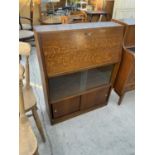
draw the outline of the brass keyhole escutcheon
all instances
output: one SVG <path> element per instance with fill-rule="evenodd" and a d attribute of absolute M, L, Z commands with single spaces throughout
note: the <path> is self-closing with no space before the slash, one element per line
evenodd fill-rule
<path fill-rule="evenodd" d="M 90 32 L 85 33 L 86 36 L 91 36 L 93 34 Z"/>

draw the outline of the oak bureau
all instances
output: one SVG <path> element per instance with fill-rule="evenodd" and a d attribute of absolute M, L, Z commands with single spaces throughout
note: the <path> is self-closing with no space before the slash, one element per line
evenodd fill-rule
<path fill-rule="evenodd" d="M 63 121 L 67 119 L 89 111 L 103 106 L 107 105 L 112 86 L 116 77 L 120 61 L 121 61 L 124 26 L 114 22 L 100 22 L 96 23 L 90 23 L 70 24 L 38 26 L 35 27 L 35 36 L 37 51 L 37 55 L 39 62 L 41 72 L 44 95 L 47 109 L 52 124 Z"/>

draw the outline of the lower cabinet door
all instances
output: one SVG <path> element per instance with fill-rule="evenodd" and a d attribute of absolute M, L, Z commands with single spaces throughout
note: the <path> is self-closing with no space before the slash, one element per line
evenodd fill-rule
<path fill-rule="evenodd" d="M 75 97 L 61 101 L 57 102 L 52 104 L 53 114 L 54 118 L 57 118 L 62 116 L 67 115 L 80 110 L 80 95 L 79 97 Z"/>
<path fill-rule="evenodd" d="M 82 95 L 81 98 L 81 110 L 89 109 L 90 108 L 94 107 L 98 105 L 105 105 L 108 103 L 106 102 L 109 95 L 109 92 L 110 86 L 106 86 L 104 87 L 103 87 L 95 89 L 94 90 Z"/>

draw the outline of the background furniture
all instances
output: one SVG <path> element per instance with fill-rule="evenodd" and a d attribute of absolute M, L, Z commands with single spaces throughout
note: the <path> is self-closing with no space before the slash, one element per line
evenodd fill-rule
<path fill-rule="evenodd" d="M 20 42 L 19 45 L 19 53 L 21 56 L 25 56 L 26 58 L 26 65 L 25 69 L 26 75 L 26 83 L 23 89 L 24 102 L 25 112 L 32 111 L 32 114 L 33 116 L 39 131 L 44 142 L 45 140 L 45 138 L 43 130 L 41 123 L 41 122 L 38 115 L 37 110 L 36 98 L 35 97 L 31 86 L 30 85 L 29 67 L 29 59 L 31 48 L 31 47 L 28 43 Z"/>
<path fill-rule="evenodd" d="M 29 17 L 23 17 L 19 15 L 19 20 L 20 30 L 33 30 L 33 0 L 30 0 L 30 7 L 29 5 L 30 8 Z"/>
<path fill-rule="evenodd" d="M 85 0 L 80 0 L 80 1 L 76 3 L 77 9 L 83 11 L 87 10 L 87 8 L 88 2 L 84 1 Z"/>
<path fill-rule="evenodd" d="M 80 23 L 87 22 L 87 15 L 84 11 L 80 11 L 78 10 L 76 11 L 72 11 L 71 10 L 70 15 L 66 16 L 68 17 L 68 23 L 71 23 L 69 24 L 74 23 Z"/>
<path fill-rule="evenodd" d="M 32 44 L 32 43 L 34 40 L 34 32 L 29 30 L 19 30 L 19 41 L 27 42 Z"/>
<path fill-rule="evenodd" d="M 79 23 L 88 21 L 87 20 L 87 14 L 85 12 L 81 11 L 71 11 L 69 15 L 64 16 L 56 15 L 50 15 L 42 17 L 40 21 L 42 25 L 51 25 L 64 24 Z"/>
<path fill-rule="evenodd" d="M 122 101 L 124 95 L 126 91 L 134 90 L 135 88 L 135 23 L 134 19 L 124 19 L 120 20 L 112 20 L 114 21 L 121 24 L 125 26 L 125 31 L 123 43 L 123 52 L 122 59 L 119 70 L 117 76 L 114 86 L 114 89 L 116 93 L 120 96 L 118 103 L 120 105 Z"/>
<path fill-rule="evenodd" d="M 30 3 L 30 17 L 21 17 L 19 14 L 19 27 L 20 25 L 19 34 L 19 41 L 31 42 L 34 41 L 34 37 L 33 26 L 33 0 L 31 0 Z M 28 23 L 23 22 L 26 21 L 25 20 L 30 22 Z"/>
<path fill-rule="evenodd" d="M 50 117 L 51 123 L 56 123 L 67 119 L 80 114 L 102 106 L 106 105 L 108 100 L 111 88 L 115 79 L 118 68 L 118 65 L 121 59 L 122 43 L 123 37 L 124 27 L 116 23 L 112 22 L 104 22 L 102 23 L 85 23 L 75 24 L 57 25 L 45 26 L 43 27 L 39 26 L 35 27 L 35 36 L 37 48 L 37 54 L 41 71 L 43 87 L 45 98 L 45 102 L 47 105 L 47 111 Z"/>
<path fill-rule="evenodd" d="M 40 19 L 40 23 L 43 25 L 49 25 L 62 24 L 61 16 L 58 16 L 50 15 L 48 16 L 44 16 Z"/>
<path fill-rule="evenodd" d="M 55 5 L 59 2 L 61 1 L 59 0 L 49 0 L 52 2 L 50 2 L 52 5 L 52 12 L 54 15 L 55 11 Z M 47 4 L 49 4 L 48 2 Z M 57 9 L 58 9 L 58 8 L 57 7 Z"/>
<path fill-rule="evenodd" d="M 27 116 L 25 114 L 24 100 L 23 95 L 23 91 L 22 89 L 23 83 L 22 83 L 24 71 L 24 68 L 20 63 L 19 68 L 19 108 L 20 112 L 19 125 L 19 154 L 22 155 L 38 155 L 38 150 L 37 141 L 35 136 L 29 123 Z"/>
<path fill-rule="evenodd" d="M 33 16 L 32 18 L 24 17 L 19 16 L 19 20 L 20 30 L 33 30 Z M 22 23 L 21 20 L 23 19 L 27 20 L 31 23 L 27 24 L 29 23 Z"/>
<path fill-rule="evenodd" d="M 86 11 L 86 12 L 89 17 L 89 20 L 91 23 L 94 16 L 98 16 L 98 21 L 101 21 L 101 19 L 104 15 L 107 21 L 108 20 L 107 17 L 107 12 L 105 11 Z"/>
<path fill-rule="evenodd" d="M 53 8 L 53 3 L 51 2 L 46 3 L 46 9 L 48 14 L 54 13 L 52 12 L 59 9 L 58 8 L 66 7 L 65 6 L 66 0 L 61 0 L 58 2 L 54 3 L 54 11 Z"/>
<path fill-rule="evenodd" d="M 26 17 L 31 18 L 30 13 L 31 12 L 33 12 L 33 16 L 32 21 L 33 19 L 33 25 L 38 25 L 39 23 L 38 18 L 39 20 L 40 14 L 40 8 L 39 6 L 42 0 L 19 0 L 19 8 L 20 16 L 22 17 Z M 27 24 L 31 23 L 27 21 L 25 21 L 27 20 L 22 20 L 22 23 Z"/>
<path fill-rule="evenodd" d="M 104 17 L 106 21 L 110 21 L 112 17 L 113 12 L 114 0 L 106 0 L 105 6 L 106 7 L 99 10 L 95 10 L 89 11 L 90 10 L 86 11 L 86 12 L 89 17 L 89 21 L 91 22 L 94 21 L 93 18 L 98 16 L 98 20 L 96 21 L 102 21 L 103 20 L 103 16 Z"/>
<path fill-rule="evenodd" d="M 103 6 L 104 0 L 95 0 L 95 9 L 93 10 L 98 11 L 96 10 L 101 11 L 103 10 Z"/>
<path fill-rule="evenodd" d="M 107 19 L 109 22 L 112 18 L 113 13 L 114 3 L 116 1 L 112 0 L 106 0 L 105 10 L 107 13 Z"/>

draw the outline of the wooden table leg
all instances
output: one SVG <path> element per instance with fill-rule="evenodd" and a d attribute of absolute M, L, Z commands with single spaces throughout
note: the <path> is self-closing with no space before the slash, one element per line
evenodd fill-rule
<path fill-rule="evenodd" d="M 103 15 L 100 15 L 99 18 L 98 22 L 101 22 Z"/>
<path fill-rule="evenodd" d="M 106 21 L 109 21 L 108 14 L 105 14 Z"/>
<path fill-rule="evenodd" d="M 119 98 L 118 105 L 120 105 L 124 97 L 124 94 L 122 94 Z"/>
<path fill-rule="evenodd" d="M 90 22 L 92 22 L 93 15 L 91 13 L 90 18 Z"/>
<path fill-rule="evenodd" d="M 38 150 L 35 152 L 35 155 L 39 155 Z"/>
<path fill-rule="evenodd" d="M 37 107 L 35 107 L 32 109 L 32 113 L 35 121 L 38 129 L 44 142 L 45 142 L 45 137 L 42 125 L 41 126 L 41 121 L 40 121 L 37 111 Z"/>

